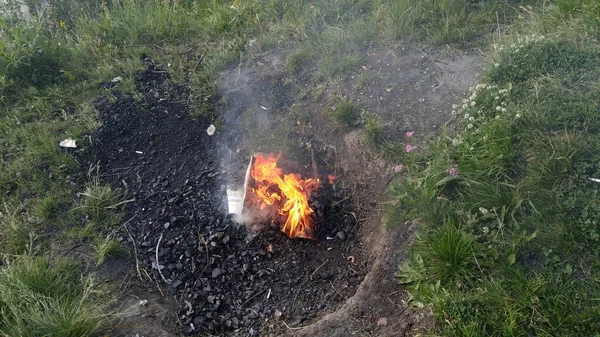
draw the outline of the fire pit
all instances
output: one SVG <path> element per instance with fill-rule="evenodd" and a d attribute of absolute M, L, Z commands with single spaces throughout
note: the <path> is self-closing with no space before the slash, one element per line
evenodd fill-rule
<path fill-rule="evenodd" d="M 180 309 L 173 313 L 173 321 L 184 333 L 241 336 L 256 335 L 279 336 L 288 329 L 303 326 L 340 307 L 346 299 L 353 295 L 366 273 L 367 267 L 355 228 L 356 220 L 352 200 L 339 185 L 341 181 L 320 172 L 319 168 L 327 166 L 319 159 L 327 156 L 328 148 L 303 148 L 311 164 L 305 166 L 307 172 L 287 170 L 278 154 L 254 154 L 247 175 L 246 188 L 228 190 L 230 210 L 224 209 L 223 200 L 228 182 L 224 174 L 216 144 L 218 138 L 206 135 L 207 122 L 192 120 L 185 102 L 189 92 L 186 87 L 172 82 L 164 71 L 154 71 L 152 64 L 148 70 L 137 77 L 135 87 L 144 100 L 136 103 L 134 97 L 114 91 L 111 99 L 99 99 L 97 105 L 104 127 L 94 136 L 99 146 L 91 163 L 100 162 L 106 179 L 116 186 L 122 187 L 134 201 L 126 205 L 126 217 L 132 220 L 122 228 L 118 238 L 132 249 L 133 255 L 150 278 L 143 276 L 144 282 L 155 287 L 166 296 L 175 297 Z"/>

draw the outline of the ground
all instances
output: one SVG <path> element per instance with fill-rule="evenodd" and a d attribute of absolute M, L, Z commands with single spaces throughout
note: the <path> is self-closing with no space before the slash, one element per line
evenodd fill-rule
<path fill-rule="evenodd" d="M 449 117 L 452 103 L 474 83 L 481 62 L 479 56 L 451 51 L 424 50 L 408 46 L 400 46 L 392 49 L 375 48 L 364 50 L 364 61 L 360 68 L 344 77 L 338 84 L 325 87 L 318 95 L 308 96 L 301 88 L 306 85 L 307 77 L 290 77 L 282 63 L 286 51 L 276 51 L 260 55 L 251 63 L 234 66 L 221 74 L 219 109 L 224 121 L 212 138 L 205 131 L 211 121 L 190 119 L 186 99 L 188 91 L 185 83 L 177 83 L 169 77 L 169 69 L 157 59 L 146 58 L 147 69 L 136 77 L 136 95 L 124 95 L 117 88 L 95 102 L 104 125 L 92 137 L 94 157 L 88 159 L 90 165 L 101 165 L 104 178 L 136 200 L 126 205 L 126 223 L 120 229 L 118 238 L 135 252 L 122 273 L 107 273 L 106 277 L 128 282 L 136 295 L 128 295 L 126 317 L 112 332 L 118 336 L 173 336 L 179 331 L 195 334 L 322 336 L 410 336 L 416 326 L 423 326 L 426 314 L 415 312 L 406 304 L 406 293 L 398 287 L 394 272 L 405 256 L 404 246 L 409 238 L 408 226 L 387 227 L 383 222 L 387 186 L 394 177 L 394 162 L 388 162 L 358 130 L 339 126 L 328 116 L 328 108 L 341 95 L 382 120 L 389 135 L 399 140 L 406 131 L 415 131 L 420 139 L 437 132 Z M 330 206 L 322 213 L 331 215 L 321 220 L 319 241 L 291 240 L 278 232 L 268 231 L 251 235 L 225 214 L 223 196 L 225 186 L 236 182 L 245 168 L 249 155 L 256 152 L 283 151 L 290 167 L 302 171 L 311 162 L 307 144 L 316 152 L 323 170 L 336 176 L 337 193 L 328 196 Z M 373 81 L 360 88 L 356 83 L 358 74 L 366 71 L 376 74 Z"/>

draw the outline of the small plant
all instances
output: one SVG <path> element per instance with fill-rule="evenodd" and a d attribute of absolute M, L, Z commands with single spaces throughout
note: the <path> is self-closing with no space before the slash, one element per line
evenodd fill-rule
<path fill-rule="evenodd" d="M 93 247 L 94 251 L 93 256 L 95 258 L 97 266 L 100 265 L 109 259 L 118 257 L 123 256 L 127 254 L 127 252 L 120 242 L 114 238 L 109 236 L 104 239 L 100 238 L 96 241 Z"/>
<path fill-rule="evenodd" d="M 379 72 L 368 70 L 362 70 L 356 77 L 355 87 L 358 89 L 366 89 L 383 79 L 383 77 Z"/>
<path fill-rule="evenodd" d="M 328 112 L 335 120 L 338 124 L 348 126 L 355 126 L 359 125 L 362 121 L 361 112 L 359 108 L 352 102 L 347 100 L 343 100 Z"/>
<path fill-rule="evenodd" d="M 377 147 L 383 145 L 385 140 L 384 137 L 384 131 L 383 127 L 379 121 L 374 115 L 370 114 L 366 114 L 364 118 L 364 125 L 363 134 L 368 142 L 373 146 Z"/>
<path fill-rule="evenodd" d="M 25 213 L 24 206 L 20 205 L 10 205 L 4 200 L 2 214 L 0 217 L 0 243 L 2 248 L 1 252 L 8 254 L 20 254 L 25 252 L 30 245 L 35 235 L 33 227 L 23 216 Z"/>
<path fill-rule="evenodd" d="M 123 200 L 121 196 L 116 193 L 110 186 L 100 183 L 99 178 L 95 177 L 91 181 L 87 186 L 85 192 L 81 193 L 84 198 L 80 206 L 76 208 L 82 210 L 85 214 L 89 216 L 89 222 L 92 227 L 99 228 L 109 228 L 115 226 L 121 220 L 122 216 L 118 209 L 118 207 L 134 200 Z"/>

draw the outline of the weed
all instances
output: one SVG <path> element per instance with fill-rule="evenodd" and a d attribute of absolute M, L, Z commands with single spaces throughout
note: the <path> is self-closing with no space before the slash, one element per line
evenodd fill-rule
<path fill-rule="evenodd" d="M 86 191 L 80 194 L 84 197 L 80 206 L 75 209 L 78 210 L 82 210 L 85 214 L 89 216 L 89 224 L 94 228 L 100 229 L 113 227 L 118 224 L 122 217 L 122 214 L 118 211 L 118 207 L 124 204 L 133 201 L 131 200 L 123 200 L 121 196 L 116 193 L 110 186 L 100 183 L 98 178 L 94 177 L 84 190 Z"/>
<path fill-rule="evenodd" d="M 101 265 L 103 263 L 108 259 L 126 255 L 127 252 L 120 242 L 108 235 L 105 239 L 99 238 L 97 240 L 93 247 L 94 252 L 93 255 L 97 265 Z"/>
<path fill-rule="evenodd" d="M 355 87 L 358 89 L 367 89 L 372 85 L 373 85 L 384 78 L 383 77 L 379 72 L 368 70 L 363 70 L 356 76 Z"/>
<path fill-rule="evenodd" d="M 378 147 L 384 144 L 385 141 L 384 136 L 384 129 L 382 125 L 378 119 L 374 115 L 370 114 L 365 114 L 364 119 L 364 128 L 362 131 L 364 136 L 368 143 L 375 147 Z"/>
<path fill-rule="evenodd" d="M 359 125 L 362 121 L 361 112 L 358 106 L 347 100 L 343 100 L 328 112 L 335 120 L 338 124 L 348 126 L 355 126 Z"/>

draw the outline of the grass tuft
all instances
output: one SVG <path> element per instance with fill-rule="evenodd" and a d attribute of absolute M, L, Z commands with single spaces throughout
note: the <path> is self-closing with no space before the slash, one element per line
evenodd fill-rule
<path fill-rule="evenodd" d="M 125 200 L 108 185 L 100 183 L 99 179 L 95 176 L 86 187 L 85 192 L 81 193 L 83 199 L 80 206 L 75 209 L 82 210 L 89 218 L 89 225 L 94 228 L 101 229 L 111 228 L 118 224 L 122 218 L 122 214 L 118 211 L 118 207 L 133 200 Z"/>
<path fill-rule="evenodd" d="M 46 259 L 26 256 L 22 256 L 11 262 L 5 267 L 0 275 L 0 334 L 7 336 L 20 336 L 24 337 L 45 336 L 70 336 L 74 337 L 91 336 L 100 336 L 107 322 L 106 303 L 99 303 L 95 298 L 92 279 L 81 279 L 76 267 L 62 262 L 52 262 Z"/>
<path fill-rule="evenodd" d="M 350 126 L 355 126 L 359 125 L 362 121 L 361 112 L 358 106 L 347 100 L 343 100 L 333 108 L 330 109 L 329 113 L 339 125 Z"/>
<path fill-rule="evenodd" d="M 362 131 L 363 134 L 368 143 L 375 147 L 381 147 L 385 142 L 384 130 L 383 126 L 376 116 L 369 114 L 365 114 L 364 119 L 364 127 Z"/>
<path fill-rule="evenodd" d="M 93 257 L 96 261 L 96 264 L 99 265 L 103 264 L 106 260 L 127 255 L 127 251 L 126 250 L 119 241 L 109 236 L 104 239 L 98 238 L 96 242 L 93 246 L 94 254 L 93 252 Z"/>

